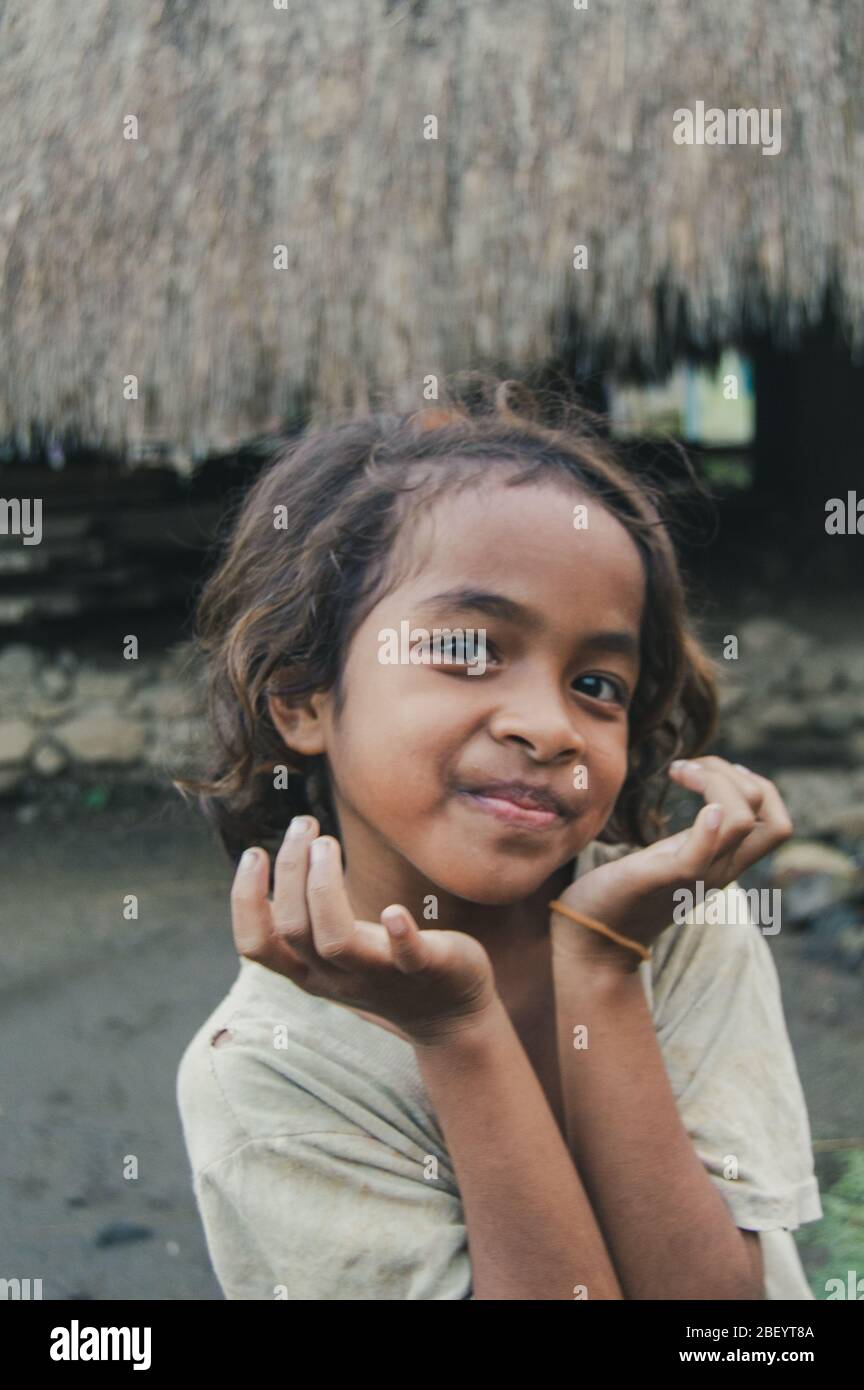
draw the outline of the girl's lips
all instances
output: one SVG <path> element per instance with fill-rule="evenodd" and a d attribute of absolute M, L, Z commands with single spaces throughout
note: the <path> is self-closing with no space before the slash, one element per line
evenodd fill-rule
<path fill-rule="evenodd" d="M 478 809 L 506 823 L 527 828 L 539 829 L 562 824 L 562 816 L 551 810 L 532 809 L 518 805 L 510 800 L 467 791 L 459 793 Z"/>

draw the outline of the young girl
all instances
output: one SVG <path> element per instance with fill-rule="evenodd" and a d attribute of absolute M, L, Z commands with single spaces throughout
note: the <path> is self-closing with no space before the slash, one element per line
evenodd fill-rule
<path fill-rule="evenodd" d="M 717 706 L 711 665 L 687 627 L 681 579 L 656 496 L 572 413 L 552 428 L 514 411 L 505 382 L 477 404 L 358 419 L 293 442 L 251 489 L 199 608 L 219 764 L 210 780 L 176 784 L 198 794 L 238 867 L 230 901 L 240 969 L 235 985 L 188 1045 L 178 1072 L 178 1101 L 209 1253 L 228 1299 L 809 1299 L 790 1230 L 822 1216 L 806 1111 L 768 944 L 741 909 L 734 878 L 790 836 L 792 828 L 778 791 L 765 777 L 700 752 L 712 734 Z M 670 780 L 705 800 L 690 828 L 663 839 L 662 794 Z M 728 910 L 709 919 L 699 905 L 677 926 L 673 893 L 700 885 Z"/>

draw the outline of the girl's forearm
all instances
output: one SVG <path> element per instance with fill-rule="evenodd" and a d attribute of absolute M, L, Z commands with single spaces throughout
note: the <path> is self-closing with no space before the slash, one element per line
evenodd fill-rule
<path fill-rule="evenodd" d="M 564 952 L 553 953 L 559 1059 L 568 1138 L 572 1155 L 588 1193 L 628 1299 L 761 1299 L 761 1283 L 754 1275 L 745 1240 L 705 1170 L 680 1119 L 657 1040 L 639 973 L 626 974 Z M 574 1028 L 584 1024 L 587 1047 L 574 1048 Z"/>
<path fill-rule="evenodd" d="M 476 1300 L 524 1300 L 622 1299 L 622 1291 L 584 1189 L 540 1085 L 502 1003 L 498 1000 L 482 1021 L 446 1042 L 415 1044 L 419 1067 L 452 1158 L 465 1214 Z"/>

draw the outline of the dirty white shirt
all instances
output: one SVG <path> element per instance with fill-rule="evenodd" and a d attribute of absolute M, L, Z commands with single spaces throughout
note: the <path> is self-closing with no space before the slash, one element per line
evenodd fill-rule
<path fill-rule="evenodd" d="M 421 1300 L 472 1298 L 472 1277 L 465 1218 L 453 1167 L 410 1043 L 338 1004 L 311 995 L 265 967 L 242 959 L 237 981 L 190 1042 L 178 1067 L 177 1096 L 195 1193 L 213 1266 L 226 1299 Z M 699 906 L 682 925 L 668 927 L 639 969 L 679 1114 L 700 1159 L 740 1229 L 760 1231 L 768 1299 L 811 1299 L 791 1231 L 822 1216 L 806 1106 L 786 1027 L 775 966 L 766 938 L 738 912 L 739 925 L 705 925 Z M 577 861 L 576 875 L 627 850 L 593 842 Z"/>

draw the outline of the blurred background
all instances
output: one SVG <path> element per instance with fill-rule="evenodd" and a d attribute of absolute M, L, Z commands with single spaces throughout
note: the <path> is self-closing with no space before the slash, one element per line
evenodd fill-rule
<path fill-rule="evenodd" d="M 206 829 L 171 790 L 170 776 L 193 766 L 203 727 L 199 685 L 188 665 L 191 609 L 223 520 L 280 442 L 340 411 L 423 406 L 448 374 L 475 368 L 577 390 L 633 455 L 680 487 L 682 446 L 714 502 L 686 519 L 680 539 L 704 638 L 722 683 L 724 716 L 717 751 L 777 779 L 796 822 L 796 835 L 753 879 L 783 888 L 783 931 L 770 938 L 811 1118 L 825 1217 L 796 1234 L 813 1292 L 864 1267 L 864 1013 L 864 478 L 860 459 L 864 413 L 864 9 L 796 0 L 567 5 L 369 0 L 252 6 L 239 0 L 89 0 L 81 6 L 7 0 L 0 13 L 0 852 L 2 883 L 0 1277 L 42 1279 L 45 1298 L 219 1299 L 197 1219 L 173 1092 L 180 1053 L 237 972 L 228 919 L 229 867 Z M 674 144 L 673 112 L 705 105 L 782 111 L 782 149 Z M 24 499 L 42 499 L 41 540 L 26 545 L 19 525 Z M 842 501 L 845 530 L 826 529 L 831 499 Z M 138 1179 L 123 1178 L 126 1156 L 138 1157 Z"/>

